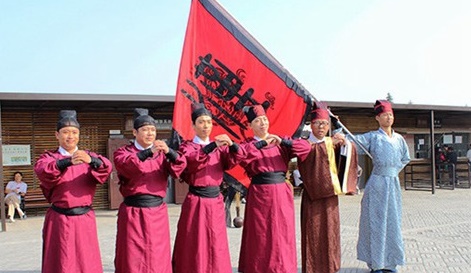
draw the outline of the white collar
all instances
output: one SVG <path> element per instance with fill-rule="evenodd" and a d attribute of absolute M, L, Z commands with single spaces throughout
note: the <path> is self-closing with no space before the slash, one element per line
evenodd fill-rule
<path fill-rule="evenodd" d="M 309 139 L 309 141 L 316 143 L 320 143 L 325 141 L 325 137 L 321 139 L 318 139 L 318 138 L 314 136 L 312 132 L 310 132 Z"/>
<path fill-rule="evenodd" d="M 254 136 L 254 139 L 258 141 L 265 140 L 257 136 Z M 270 135 L 269 134 L 268 132 L 266 136 Z"/>
<path fill-rule="evenodd" d="M 62 147 L 60 145 L 58 151 L 61 155 L 66 156 L 72 156 L 72 154 L 71 154 Z M 78 147 L 76 147 L 74 151 L 74 152 L 78 150 Z"/>
<path fill-rule="evenodd" d="M 379 130 L 380 132 L 389 137 L 389 136 L 385 130 L 382 130 L 384 129 L 380 127 Z M 395 133 L 394 129 L 391 128 L 391 137 L 392 139 L 395 135 Z"/>
<path fill-rule="evenodd" d="M 143 150 L 150 148 L 154 145 L 152 144 L 150 145 L 146 148 L 145 148 L 142 146 L 136 141 L 134 141 L 134 145 L 137 149 L 142 151 Z"/>
<path fill-rule="evenodd" d="M 207 145 L 210 143 L 209 136 L 208 139 L 205 141 L 203 140 L 197 136 L 196 136 L 193 138 L 193 142 L 197 144 Z"/>

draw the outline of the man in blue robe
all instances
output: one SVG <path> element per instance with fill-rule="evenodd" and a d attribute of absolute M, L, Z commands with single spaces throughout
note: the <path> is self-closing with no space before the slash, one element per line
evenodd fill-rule
<path fill-rule="evenodd" d="M 380 129 L 357 136 L 357 140 L 372 154 L 373 169 L 365 189 L 361 204 L 361 211 L 359 233 L 359 240 L 357 246 L 357 258 L 366 262 L 372 272 L 397 272 L 396 266 L 405 264 L 404 245 L 401 230 L 402 208 L 402 199 L 401 188 L 398 174 L 410 161 L 409 151 L 404 138 L 393 130 L 394 116 L 391 104 L 387 101 L 377 100 L 374 109 Z"/>

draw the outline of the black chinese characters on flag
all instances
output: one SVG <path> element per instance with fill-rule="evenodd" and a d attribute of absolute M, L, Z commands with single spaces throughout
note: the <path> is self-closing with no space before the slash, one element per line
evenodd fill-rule
<path fill-rule="evenodd" d="M 242 111 L 243 106 L 263 104 L 270 122 L 270 132 L 282 136 L 299 136 L 304 125 L 304 118 L 309 114 L 311 101 L 310 95 L 282 65 L 277 62 L 238 22 L 214 0 L 193 0 L 191 6 L 182 55 L 175 99 L 175 105 L 173 117 L 174 136 L 185 139 L 193 138 L 193 133 L 191 118 L 191 104 L 202 102 L 212 115 L 214 125 L 212 135 L 227 133 L 234 141 L 239 142 L 250 136 L 250 130 L 246 119 Z M 231 173 L 240 180 L 241 169 L 235 169 Z"/>

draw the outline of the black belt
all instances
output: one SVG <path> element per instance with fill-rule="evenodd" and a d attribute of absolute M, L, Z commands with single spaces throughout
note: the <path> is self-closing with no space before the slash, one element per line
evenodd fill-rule
<path fill-rule="evenodd" d="M 265 184 L 274 184 L 285 183 L 285 178 L 286 180 L 285 173 L 283 172 L 265 172 L 256 175 L 252 177 L 251 182 L 253 184 L 258 184 L 256 185 Z"/>
<path fill-rule="evenodd" d="M 215 198 L 219 196 L 220 192 L 220 188 L 217 186 L 198 187 L 196 186 L 189 186 L 189 192 L 190 192 L 195 195 L 206 198 Z"/>
<path fill-rule="evenodd" d="M 70 208 L 62 208 L 58 207 L 53 204 L 52 203 L 51 207 L 53 210 L 61 214 L 69 216 L 73 216 L 82 215 L 87 213 L 91 210 L 91 206 L 76 207 Z"/>
<path fill-rule="evenodd" d="M 138 207 L 156 207 L 160 206 L 163 202 L 163 198 L 159 196 L 151 195 L 147 194 L 144 194 L 140 195 L 136 195 L 128 196 L 124 198 L 124 202 L 127 206 Z"/>

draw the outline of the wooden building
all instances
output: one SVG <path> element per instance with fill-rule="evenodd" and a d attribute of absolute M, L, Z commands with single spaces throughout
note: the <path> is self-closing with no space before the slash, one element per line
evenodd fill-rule
<path fill-rule="evenodd" d="M 446 146 L 453 147 L 459 158 L 458 163 L 459 175 L 464 177 L 467 182 L 466 187 L 471 187 L 470 174 L 470 167 L 465 157 L 471 142 L 471 107 L 465 107 L 409 104 L 394 104 L 395 123 L 393 127 L 395 131 L 403 135 L 408 145 L 411 158 L 411 162 L 406 170 L 409 174 L 415 171 L 415 177 L 411 180 L 424 181 L 424 189 L 435 192 L 436 178 L 435 148 Z M 368 103 L 327 102 L 334 114 L 339 116 L 343 123 L 353 134 L 376 130 L 378 126 L 372 110 L 374 102 Z M 367 173 L 360 178 L 360 184 L 364 184 L 368 176 L 369 165 L 367 159 L 363 156 L 360 161 Z M 405 180 L 404 171 L 399 175 L 403 185 L 410 177 Z"/>
<path fill-rule="evenodd" d="M 77 117 L 81 127 L 79 147 L 82 149 L 91 150 L 106 156 L 111 159 L 114 149 L 126 143 L 128 139 L 132 139 L 133 113 L 133 108 L 147 108 L 158 123 L 158 138 L 165 139 L 170 138 L 174 100 L 174 96 L 141 96 L 119 95 L 106 95 L 48 94 L 0 93 L 2 150 L 4 154 L 2 164 L 3 168 L 2 173 L 3 188 L 11 180 L 15 171 L 20 171 L 24 174 L 23 181 L 28 184 L 28 190 L 34 191 L 39 189 L 40 182 L 33 172 L 33 167 L 37 159 L 44 151 L 57 148 L 58 144 L 55 135 L 58 114 L 61 109 L 73 109 L 77 111 Z M 98 187 L 93 206 L 98 209 L 111 208 L 116 208 L 121 199 L 117 189 L 117 177 L 115 171 L 111 176 L 111 180 L 104 185 Z M 30 150 L 30 162 L 12 163 L 10 158 L 5 158 L 5 153 L 17 148 Z"/>
<path fill-rule="evenodd" d="M 73 109 L 77 111 L 78 120 L 81 125 L 80 148 L 92 150 L 112 158 L 112 151 L 132 138 L 133 108 L 147 108 L 158 123 L 158 138 L 165 139 L 169 138 L 171 133 L 171 123 L 174 105 L 174 96 L 69 94 L 9 93 L 0 93 L 1 147 L 4 153 L 16 147 L 29 148 L 30 154 L 29 164 L 16 165 L 2 157 L 1 171 L 3 187 L 10 181 L 15 171 L 22 171 L 30 190 L 39 189 L 39 182 L 33 171 L 34 162 L 44 150 L 57 148 L 57 141 L 54 134 L 60 109 Z M 432 155 L 432 143 L 452 145 L 460 156 L 465 156 L 471 134 L 471 108 L 467 107 L 438 106 L 406 104 L 395 104 L 394 108 L 396 117 L 395 130 L 404 135 L 410 148 L 412 159 L 429 159 Z M 353 133 L 361 133 L 378 128 L 372 112 L 373 103 L 327 102 L 332 110 Z M 109 182 L 98 188 L 93 206 L 98 209 L 116 208 L 120 200 L 117 192 L 116 175 L 114 172 Z M 184 190 L 175 189 L 173 183 L 169 183 L 169 195 L 166 201 L 174 202 L 175 195 L 184 194 Z"/>
<path fill-rule="evenodd" d="M 404 136 L 409 145 L 409 149 L 411 153 L 411 158 L 418 159 L 431 157 L 431 134 L 433 134 L 435 141 L 435 145 L 444 145 L 453 146 L 458 155 L 464 157 L 469 147 L 471 132 L 471 107 L 440 106 L 432 105 L 400 104 L 393 104 L 395 118 L 395 122 L 393 128 Z M 372 110 L 374 102 L 368 103 L 332 102 L 327 102 L 334 114 L 339 116 L 342 121 L 349 129 L 353 133 L 360 133 L 377 129 L 378 125 L 376 121 Z"/>

